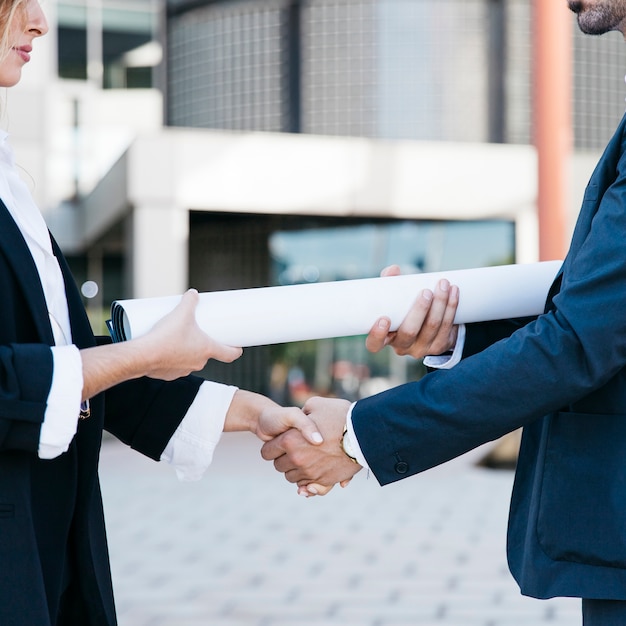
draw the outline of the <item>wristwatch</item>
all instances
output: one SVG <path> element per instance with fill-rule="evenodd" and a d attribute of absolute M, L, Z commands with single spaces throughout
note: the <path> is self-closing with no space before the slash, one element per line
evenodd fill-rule
<path fill-rule="evenodd" d="M 350 435 L 347 428 L 347 423 L 344 427 L 343 433 L 340 441 L 343 452 L 350 458 L 353 462 L 358 464 L 352 444 L 351 440 Z"/>

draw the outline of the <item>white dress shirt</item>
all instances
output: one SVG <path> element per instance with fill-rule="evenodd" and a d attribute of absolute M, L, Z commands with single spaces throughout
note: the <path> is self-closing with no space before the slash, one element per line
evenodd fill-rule
<path fill-rule="evenodd" d="M 82 362 L 78 348 L 73 344 L 63 276 L 53 251 L 47 226 L 27 186 L 18 174 L 13 152 L 8 142 L 8 134 L 0 129 L 0 195 L 24 237 L 37 268 L 43 289 L 56 345 L 51 348 L 53 359 L 53 375 L 43 423 L 41 428 L 38 454 L 41 459 L 52 459 L 67 451 L 77 429 L 83 384 Z M 162 459 L 172 464 L 181 480 L 198 480 L 211 463 L 213 452 L 221 436 L 227 411 L 237 388 L 207 381 L 203 383 L 192 405 L 164 451 Z"/>

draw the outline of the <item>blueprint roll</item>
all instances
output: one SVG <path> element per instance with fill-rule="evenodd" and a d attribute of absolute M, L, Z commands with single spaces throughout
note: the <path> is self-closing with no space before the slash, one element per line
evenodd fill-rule
<path fill-rule="evenodd" d="M 214 339 L 228 345 L 244 347 L 367 334 L 377 319 L 383 316 L 390 318 L 392 331 L 398 327 L 422 290 L 435 288 L 440 279 L 445 278 L 460 289 L 460 300 L 455 319 L 457 324 L 543 314 L 548 291 L 561 265 L 561 260 L 431 273 L 307 284 L 200 293 L 196 315 L 199 326 Z M 110 329 L 114 340 L 122 341 L 141 336 L 179 303 L 181 296 L 122 300 L 113 302 Z"/>

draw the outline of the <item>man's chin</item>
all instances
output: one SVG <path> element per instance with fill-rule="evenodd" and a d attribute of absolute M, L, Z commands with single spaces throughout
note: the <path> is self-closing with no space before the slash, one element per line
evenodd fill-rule
<path fill-rule="evenodd" d="M 582 1 L 578 0 L 568 0 L 568 6 L 570 10 L 576 14 L 580 14 L 584 9 L 584 5 Z"/>

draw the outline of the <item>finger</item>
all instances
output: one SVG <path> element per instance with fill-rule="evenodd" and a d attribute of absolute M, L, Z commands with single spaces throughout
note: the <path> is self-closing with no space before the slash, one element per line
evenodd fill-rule
<path fill-rule="evenodd" d="M 444 279 L 438 283 L 435 291 L 432 304 L 424 322 L 420 337 L 420 343 L 422 347 L 422 353 L 430 353 L 437 354 L 447 349 L 451 326 L 446 324 L 452 313 L 452 319 L 456 310 L 458 294 L 457 288 L 453 290 L 448 281 Z M 451 297 L 457 301 L 451 305 Z"/>
<path fill-rule="evenodd" d="M 286 454 L 286 449 L 284 443 L 284 435 L 279 435 L 279 436 L 263 444 L 261 448 L 261 455 L 264 460 L 269 461 L 275 460 Z"/>
<path fill-rule="evenodd" d="M 317 495 L 326 495 L 326 493 L 320 493 L 322 494 L 314 493 L 310 493 L 308 490 L 308 485 L 298 486 L 298 492 L 297 490 L 298 495 L 307 498 L 315 497 Z"/>
<path fill-rule="evenodd" d="M 313 419 L 299 410 L 295 411 L 292 411 L 287 414 L 286 425 L 285 423 L 286 428 L 294 428 L 298 430 L 308 442 L 317 445 L 323 443 L 323 438 L 316 424 Z"/>
<path fill-rule="evenodd" d="M 240 357 L 243 353 L 243 349 L 239 347 L 229 346 L 221 343 L 209 336 L 211 344 L 210 351 L 213 359 L 226 363 L 231 363 Z M 196 311 L 199 301 L 199 294 L 197 290 L 192 288 L 185 292 L 181 300 L 180 306 L 185 314 L 191 316 L 195 320 L 197 325 Z"/>
<path fill-rule="evenodd" d="M 430 342 L 438 333 L 442 324 L 448 303 L 450 290 L 450 283 L 445 279 L 440 280 L 435 288 L 431 304 L 428 310 L 423 326 L 426 342 Z"/>
<path fill-rule="evenodd" d="M 192 324 L 195 319 L 195 313 L 199 300 L 199 295 L 196 289 L 188 289 L 183 295 L 177 306 L 171 311 L 170 311 L 166 317 L 177 320 L 189 320 Z"/>
<path fill-rule="evenodd" d="M 419 342 L 417 348 L 418 356 L 422 356 L 428 351 L 440 332 L 449 299 L 450 285 L 446 279 L 440 280 L 433 293 L 428 290 L 424 291 L 399 328 L 394 343 L 394 348 L 399 351 L 410 352 L 417 338 Z"/>
<path fill-rule="evenodd" d="M 394 264 L 386 267 L 382 270 L 380 275 L 381 277 L 396 276 L 401 274 L 401 270 L 399 266 Z"/>
<path fill-rule="evenodd" d="M 451 285 L 449 291 L 448 298 L 442 324 L 442 326 L 445 325 L 450 326 L 454 325 L 454 320 L 458 306 L 460 297 L 458 285 Z"/>
<path fill-rule="evenodd" d="M 425 288 L 419 295 L 399 327 L 390 343 L 393 345 L 395 351 L 401 354 L 405 353 L 411 348 L 422 331 L 424 323 L 432 305 L 433 299 L 433 292 Z"/>
<path fill-rule="evenodd" d="M 313 396 L 308 398 L 305 403 L 302 409 L 305 415 L 309 415 L 314 412 L 320 407 L 320 403 L 321 399 L 319 396 Z"/>
<path fill-rule="evenodd" d="M 298 468 L 294 466 L 293 462 L 289 459 L 288 455 L 282 455 L 274 460 L 274 468 L 280 473 L 284 474 L 287 481 L 296 484 L 301 477 Z"/>
<path fill-rule="evenodd" d="M 301 484 L 307 478 L 305 473 L 301 469 L 297 468 L 290 469 L 279 469 L 278 471 L 284 474 L 285 479 L 289 482 L 293 484 Z M 281 457 L 274 462 L 275 467 L 281 467 L 292 464 L 286 457 Z M 312 479 L 308 478 L 308 482 Z"/>
<path fill-rule="evenodd" d="M 350 479 L 349 479 L 342 481 L 339 483 L 342 488 L 344 488 L 348 486 L 352 479 L 351 477 Z"/>
<path fill-rule="evenodd" d="M 224 363 L 231 363 L 240 357 L 243 353 L 243 349 L 239 347 L 228 346 L 211 339 L 212 343 L 211 352 L 214 359 Z"/>
<path fill-rule="evenodd" d="M 185 310 L 190 309 L 194 310 L 197 306 L 199 302 L 199 294 L 197 290 L 193 288 L 190 288 L 184 293 L 180 303 Z"/>
<path fill-rule="evenodd" d="M 373 353 L 376 353 L 383 349 L 389 342 L 389 334 L 391 323 L 390 318 L 382 317 L 377 320 L 370 330 L 368 335 L 366 338 L 365 343 L 367 350 Z"/>
<path fill-rule="evenodd" d="M 365 341 L 366 348 L 373 353 L 377 353 L 390 343 L 391 343 L 396 334 L 390 332 L 391 321 L 387 318 L 383 317 L 378 319 L 372 327 Z M 395 264 L 386 267 L 381 271 L 380 276 L 383 277 L 397 276 L 401 275 L 401 270 L 399 266 Z"/>
<path fill-rule="evenodd" d="M 328 494 L 332 490 L 333 486 L 328 487 L 320 484 L 314 483 L 310 483 L 304 487 L 307 494 L 311 496 L 323 496 Z"/>
<path fill-rule="evenodd" d="M 459 290 L 457 286 L 451 285 L 448 299 L 439 331 L 432 343 L 432 348 L 433 354 L 438 354 L 452 347 L 456 342 L 457 328 L 455 324 L 455 318 L 459 302 Z"/>

